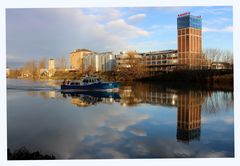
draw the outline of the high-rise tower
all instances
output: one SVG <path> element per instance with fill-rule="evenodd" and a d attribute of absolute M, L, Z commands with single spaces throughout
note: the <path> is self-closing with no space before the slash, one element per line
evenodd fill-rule
<path fill-rule="evenodd" d="M 198 68 L 198 67 L 202 66 L 203 59 L 202 52 L 202 20 L 201 16 L 196 16 L 190 15 L 190 12 L 186 12 L 188 13 L 179 14 L 177 18 L 177 22 L 178 40 L 178 64 L 181 65 L 185 65 L 190 68 Z"/>

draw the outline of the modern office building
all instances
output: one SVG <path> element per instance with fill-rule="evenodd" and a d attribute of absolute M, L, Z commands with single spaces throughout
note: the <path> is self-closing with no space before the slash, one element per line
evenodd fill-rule
<path fill-rule="evenodd" d="M 48 70 L 55 69 L 55 60 L 53 59 L 49 59 L 48 64 Z"/>
<path fill-rule="evenodd" d="M 198 68 L 202 66 L 204 62 L 204 58 L 202 54 L 202 20 L 201 16 L 194 16 L 189 13 L 191 12 L 186 12 L 188 13 L 179 14 L 177 18 L 177 26 L 178 46 L 178 64 L 190 68 Z"/>
<path fill-rule="evenodd" d="M 115 55 L 111 52 L 104 52 L 102 53 L 94 53 L 86 55 L 83 58 L 83 70 L 86 71 L 90 69 L 90 67 L 92 71 L 93 69 L 93 72 L 108 72 L 113 71 L 115 66 L 116 60 Z"/>
<path fill-rule="evenodd" d="M 51 77 L 55 74 L 56 70 L 55 65 L 55 60 L 53 59 L 49 59 L 48 64 L 48 76 Z M 43 72 L 44 72 L 44 71 L 43 70 Z"/>
<path fill-rule="evenodd" d="M 83 58 L 85 55 L 92 54 L 93 52 L 93 51 L 85 49 L 77 49 L 73 51 L 70 54 L 70 68 L 76 70 L 78 70 L 81 74 L 83 71 Z"/>
<path fill-rule="evenodd" d="M 141 56 L 143 56 L 145 66 L 152 72 L 161 71 L 171 68 L 177 65 L 178 61 L 178 57 L 177 50 L 164 50 L 160 51 L 152 51 L 144 53 L 140 53 Z"/>

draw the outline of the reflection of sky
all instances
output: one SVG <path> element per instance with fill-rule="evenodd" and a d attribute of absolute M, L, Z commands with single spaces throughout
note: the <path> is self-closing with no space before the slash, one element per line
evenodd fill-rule
<path fill-rule="evenodd" d="M 181 143 L 176 141 L 177 121 L 177 107 L 166 107 L 158 105 L 140 104 L 133 107 L 122 107 L 119 103 L 107 104 L 100 104 L 83 108 L 72 105 L 69 98 L 65 100 L 46 100 L 39 96 L 29 96 L 26 92 L 18 91 L 8 90 L 7 104 L 8 112 L 8 147 L 11 149 L 16 149 L 24 146 L 33 151 L 38 150 L 43 153 L 56 155 L 57 158 L 132 158 L 187 157 L 228 157 L 233 156 L 234 141 L 233 134 L 233 111 L 231 107 L 229 111 L 219 111 L 214 114 L 202 113 L 201 136 L 199 141 L 193 141 L 188 144 Z"/>

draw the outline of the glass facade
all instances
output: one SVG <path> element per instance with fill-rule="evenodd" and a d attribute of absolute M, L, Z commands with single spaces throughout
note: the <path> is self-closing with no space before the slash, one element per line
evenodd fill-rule
<path fill-rule="evenodd" d="M 187 15 L 185 16 L 181 16 L 177 18 L 177 27 L 178 29 L 191 27 L 194 28 L 198 29 L 202 29 L 202 21 L 201 17 L 191 16 L 192 15 Z"/>

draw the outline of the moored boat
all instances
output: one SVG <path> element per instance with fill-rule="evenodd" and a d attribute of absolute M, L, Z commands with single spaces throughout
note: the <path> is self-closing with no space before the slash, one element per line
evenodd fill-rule
<path fill-rule="evenodd" d="M 79 91 L 118 91 L 119 87 L 119 83 L 115 82 L 105 82 L 101 81 L 101 79 L 95 76 L 86 76 L 81 79 L 82 80 L 78 80 L 70 81 L 64 80 L 61 85 L 61 90 Z"/>

